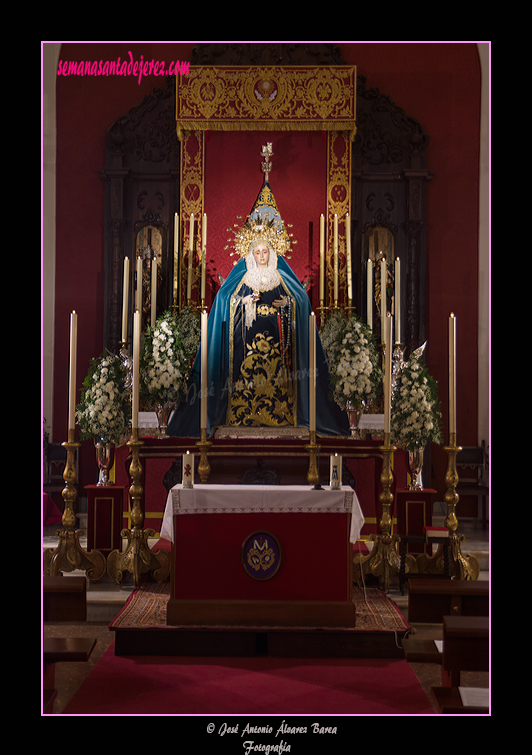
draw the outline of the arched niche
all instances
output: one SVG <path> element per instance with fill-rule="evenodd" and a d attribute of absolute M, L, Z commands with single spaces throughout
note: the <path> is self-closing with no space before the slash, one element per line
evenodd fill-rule
<path fill-rule="evenodd" d="M 168 274 L 167 235 L 165 226 L 153 223 L 137 224 L 135 228 L 134 254 L 135 259 L 142 258 L 142 329 L 151 324 L 168 308 L 167 285 Z M 156 302 L 152 312 L 152 301 Z M 134 283 L 136 289 L 138 283 L 136 279 Z"/>

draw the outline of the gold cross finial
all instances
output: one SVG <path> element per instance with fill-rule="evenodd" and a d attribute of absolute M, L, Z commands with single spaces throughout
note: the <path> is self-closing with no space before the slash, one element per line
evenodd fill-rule
<path fill-rule="evenodd" d="M 263 171 L 265 175 L 265 182 L 268 182 L 269 177 L 269 173 L 272 168 L 272 164 L 270 161 L 270 159 L 273 154 L 272 143 L 268 143 L 264 146 L 262 146 L 261 155 L 264 159 L 261 165 Z"/>

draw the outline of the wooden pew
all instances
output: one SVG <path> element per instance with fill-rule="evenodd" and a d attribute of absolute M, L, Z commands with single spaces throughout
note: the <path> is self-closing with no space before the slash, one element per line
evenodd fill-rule
<path fill-rule="evenodd" d="M 416 579 L 413 575 L 409 581 L 408 608 L 408 620 L 411 624 L 416 622 L 427 623 L 441 623 L 443 616 L 461 615 L 489 617 L 489 582 L 484 580 L 476 581 L 448 579 Z"/>
<path fill-rule="evenodd" d="M 434 640 L 419 639 L 408 637 L 402 640 L 406 660 L 410 663 L 432 663 L 441 665 L 442 687 L 460 686 L 460 671 L 489 671 L 489 617 L 449 616 L 443 616 L 443 650 L 440 651 Z"/>
<path fill-rule="evenodd" d="M 465 704 L 459 689 L 455 687 L 431 687 L 431 693 L 438 711 L 443 714 L 449 714 L 453 715 L 460 714 L 472 715 L 479 714 L 489 714 L 489 705 L 477 704 Z"/>
<path fill-rule="evenodd" d="M 460 675 L 462 671 L 489 671 L 489 618 L 481 616 L 444 616 L 443 621 L 442 687 L 458 687 L 460 683 Z"/>
<path fill-rule="evenodd" d="M 55 665 L 60 662 L 87 662 L 97 642 L 96 638 L 88 637 L 90 638 L 43 638 L 43 713 L 48 714 L 53 713 L 53 703 L 58 694 L 55 688 Z"/>
<path fill-rule="evenodd" d="M 43 638 L 43 662 L 46 664 L 51 664 L 59 662 L 87 662 L 96 644 L 97 639 L 91 637 L 87 638 L 83 637 L 77 638 L 68 637 L 66 638 Z"/>
<path fill-rule="evenodd" d="M 53 577 L 45 576 L 43 580 L 43 621 L 47 622 L 62 621 L 86 621 L 87 615 L 86 592 L 86 577 L 58 576 Z"/>
<path fill-rule="evenodd" d="M 431 693 L 439 712 L 447 714 L 489 714 L 489 707 L 479 704 L 467 705 L 463 702 L 459 687 L 462 671 L 489 671 L 489 619 L 485 617 L 448 616 L 443 618 L 442 687 L 431 687 Z"/>
<path fill-rule="evenodd" d="M 459 692 L 461 673 L 465 671 L 489 671 L 489 617 L 443 616 L 443 630 L 442 652 L 437 646 L 434 640 L 417 640 L 413 638 L 405 638 L 402 642 L 406 660 L 410 663 L 431 663 L 441 665 L 441 687 L 431 688 L 431 692 L 440 713 L 488 713 L 487 709 L 480 706 L 464 706 Z"/>

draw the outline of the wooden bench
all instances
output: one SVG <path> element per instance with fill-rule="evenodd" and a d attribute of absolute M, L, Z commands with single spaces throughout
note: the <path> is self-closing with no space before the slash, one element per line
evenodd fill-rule
<path fill-rule="evenodd" d="M 417 640 L 413 638 L 403 639 L 402 643 L 406 660 L 410 663 L 431 663 L 441 665 L 441 687 L 434 688 L 433 696 L 440 696 L 435 701 L 441 711 L 449 714 L 451 706 L 458 707 L 462 704 L 459 691 L 461 672 L 466 671 L 489 671 L 489 617 L 444 616 L 442 630 L 443 636 L 441 653 L 434 640 Z M 451 689 L 456 690 L 456 695 L 443 691 Z M 475 706 L 467 706 L 467 712 L 474 712 L 468 709 Z"/>
<path fill-rule="evenodd" d="M 85 577 L 63 576 L 45 577 L 43 579 L 43 621 L 86 621 L 87 613 L 86 593 L 87 585 Z"/>
<path fill-rule="evenodd" d="M 431 693 L 439 713 L 452 715 L 461 714 L 471 715 L 480 714 L 489 714 L 489 705 L 485 706 L 481 704 L 472 705 L 472 704 L 467 705 L 463 702 L 461 694 L 459 689 L 455 687 L 431 687 Z"/>
<path fill-rule="evenodd" d="M 87 662 L 97 642 L 96 638 L 69 638 L 43 638 L 43 662 L 46 664 L 61 662 Z"/>
<path fill-rule="evenodd" d="M 450 579 L 416 579 L 413 575 L 409 581 L 408 608 L 408 620 L 411 624 L 415 622 L 430 623 L 441 623 L 443 616 L 459 615 L 478 616 L 489 616 L 489 582 Z"/>
<path fill-rule="evenodd" d="M 443 622 L 442 685 L 446 687 L 458 687 L 460 683 L 460 675 L 462 671 L 489 671 L 489 618 L 482 616 L 444 616 Z"/>
<path fill-rule="evenodd" d="M 97 638 L 72 638 L 43 638 L 43 713 L 50 715 L 53 711 L 53 703 L 57 695 L 55 687 L 55 664 L 61 662 L 87 662 L 97 642 Z"/>

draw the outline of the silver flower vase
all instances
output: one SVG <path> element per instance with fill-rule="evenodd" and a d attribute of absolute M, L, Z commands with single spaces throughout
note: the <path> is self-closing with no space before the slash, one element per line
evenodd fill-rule
<path fill-rule="evenodd" d="M 423 490 L 423 486 L 421 473 L 423 465 L 424 447 L 420 447 L 413 450 L 408 450 L 408 468 L 412 479 L 407 487 L 408 490 Z"/>
<path fill-rule="evenodd" d="M 95 441 L 96 458 L 99 470 L 99 478 L 97 484 L 99 486 L 108 486 L 113 484 L 110 480 L 110 471 L 114 465 L 115 451 L 115 445 L 111 442 L 106 442 L 103 438 L 99 441 Z"/>
<path fill-rule="evenodd" d="M 359 423 L 363 413 L 364 409 L 363 403 L 356 407 L 353 402 L 349 400 L 346 405 L 346 409 L 349 421 L 351 437 L 358 439 L 360 438 Z"/>
<path fill-rule="evenodd" d="M 158 404 L 156 407 L 156 412 L 158 424 L 157 438 L 165 438 L 169 437 L 167 434 L 167 429 L 169 417 L 173 407 L 171 404 Z"/>

